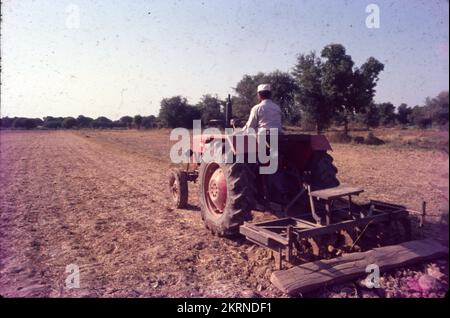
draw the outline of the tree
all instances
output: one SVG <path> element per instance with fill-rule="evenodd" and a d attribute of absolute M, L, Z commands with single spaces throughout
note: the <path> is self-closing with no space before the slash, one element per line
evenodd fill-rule
<path fill-rule="evenodd" d="M 430 114 L 432 119 L 433 123 L 439 126 L 442 126 L 447 124 L 449 120 L 449 91 L 444 91 L 440 93 L 434 98 L 427 97 L 425 102 L 425 106 Z"/>
<path fill-rule="evenodd" d="M 24 127 L 27 129 L 32 129 L 37 127 L 37 123 L 36 123 L 35 119 L 31 118 L 25 118 L 24 121 Z"/>
<path fill-rule="evenodd" d="M 203 95 L 199 102 L 196 106 L 201 113 L 201 119 L 203 124 L 206 125 L 212 120 L 220 120 L 225 121 L 225 114 L 220 109 L 225 106 L 225 102 L 220 100 L 217 96 L 212 96 L 208 94 L 207 95 Z"/>
<path fill-rule="evenodd" d="M 345 134 L 348 134 L 348 123 L 347 114 L 352 111 L 349 101 L 352 91 L 351 91 L 353 80 L 353 67 L 354 63 L 350 55 L 347 55 L 344 46 L 340 44 L 331 44 L 324 47 L 321 53 L 321 56 L 325 61 L 321 63 L 322 85 L 322 91 L 325 96 L 325 102 L 328 103 L 333 111 L 342 112 L 344 116 L 344 124 Z"/>
<path fill-rule="evenodd" d="M 425 107 L 416 105 L 417 106 L 413 107 L 411 113 L 408 120 L 416 126 L 422 129 L 429 128 L 432 126 L 432 119 L 431 115 L 427 110 Z"/>
<path fill-rule="evenodd" d="M 44 122 L 41 118 L 34 118 L 34 120 L 37 126 L 43 126 Z"/>
<path fill-rule="evenodd" d="M 198 108 L 194 106 L 188 105 L 185 116 L 185 123 L 184 127 L 187 128 L 193 128 L 193 121 L 196 120 L 201 120 L 201 113 Z"/>
<path fill-rule="evenodd" d="M 277 70 L 266 75 L 267 82 L 271 84 L 272 93 L 272 97 L 273 101 L 279 105 L 282 113 L 282 117 L 283 121 L 290 124 L 294 124 L 299 121 L 300 117 L 298 106 L 295 102 L 295 94 L 297 90 L 296 82 L 293 76 L 286 72 L 282 72 Z"/>
<path fill-rule="evenodd" d="M 77 126 L 78 124 L 77 120 L 75 118 L 71 117 L 67 117 L 62 121 L 61 125 L 63 127 L 61 128 L 70 129 Z"/>
<path fill-rule="evenodd" d="M 397 111 L 396 118 L 397 122 L 401 124 L 402 125 L 406 125 L 409 123 L 409 119 L 411 112 L 412 114 L 412 109 L 407 106 L 407 104 L 403 103 L 397 107 Z"/>
<path fill-rule="evenodd" d="M 320 133 L 329 126 L 332 116 L 333 111 L 330 104 L 326 103 L 325 97 L 322 92 L 322 83 L 321 62 L 320 58 L 317 57 L 315 51 L 308 54 L 300 54 L 297 59 L 297 63 L 292 72 L 296 82 L 297 91 L 295 96 L 302 109 L 306 114 L 306 118 L 315 123 L 317 133 Z"/>
<path fill-rule="evenodd" d="M 127 128 L 128 126 L 126 124 L 119 120 L 114 120 L 111 125 L 111 128 Z"/>
<path fill-rule="evenodd" d="M 63 119 L 62 117 L 57 117 L 47 116 L 45 117 L 44 118 L 44 122 L 43 126 L 46 128 L 50 129 L 54 129 L 61 128 Z"/>
<path fill-rule="evenodd" d="M 146 128 L 144 129 L 155 128 L 157 124 L 156 121 L 156 117 L 152 115 L 144 117 L 143 116 L 142 123 L 142 127 Z"/>
<path fill-rule="evenodd" d="M 143 119 L 141 115 L 136 115 L 135 114 L 134 119 L 133 121 L 137 129 L 140 129 L 142 121 L 142 119 Z"/>
<path fill-rule="evenodd" d="M 15 128 L 19 128 L 32 129 L 37 127 L 37 122 L 35 119 L 31 118 L 18 117 L 14 117 L 12 122 L 11 127 Z"/>
<path fill-rule="evenodd" d="M 6 117 L 4 117 L 0 119 L 0 127 L 5 128 L 11 128 L 13 124 L 14 119 L 12 118 Z"/>
<path fill-rule="evenodd" d="M 175 96 L 170 98 L 164 98 L 161 102 L 161 106 L 159 116 L 161 123 L 164 127 L 174 128 L 177 127 L 192 128 L 194 119 L 200 119 L 201 117 L 200 111 L 195 107 L 189 105 L 186 98 L 179 96 Z"/>
<path fill-rule="evenodd" d="M 322 51 L 320 56 L 326 60 L 322 64 L 321 70 L 322 74 L 322 91 L 325 96 L 325 102 L 330 104 L 331 108 L 336 112 L 340 112 L 344 120 L 344 133 L 348 135 L 348 115 L 364 111 L 365 108 L 369 106 L 372 101 L 375 94 L 375 90 L 379 77 L 379 73 L 384 69 L 384 65 L 371 56 L 360 68 L 354 68 L 354 63 L 350 55 L 347 55 L 344 47 L 340 44 L 332 44 L 327 46 Z"/>
<path fill-rule="evenodd" d="M 389 102 L 385 103 L 381 103 L 376 105 L 379 111 L 381 124 L 385 126 L 391 125 L 395 124 L 395 117 L 396 119 L 395 112 L 395 108 L 393 104 Z"/>
<path fill-rule="evenodd" d="M 363 113 L 361 114 L 363 123 L 365 124 L 367 128 L 375 128 L 379 126 L 380 122 L 380 114 L 379 109 L 376 104 L 372 103 L 367 107 L 365 108 Z"/>
<path fill-rule="evenodd" d="M 86 117 L 82 115 L 80 115 L 77 117 L 78 127 L 81 128 L 87 128 L 91 127 L 91 124 L 94 119 L 89 117 Z"/>
<path fill-rule="evenodd" d="M 376 59 L 371 56 L 361 67 L 354 70 L 352 83 L 347 101 L 348 104 L 347 109 L 349 109 L 352 114 L 357 113 L 366 113 L 376 121 L 375 116 L 375 110 L 373 106 L 373 99 L 376 93 L 375 88 L 379 79 L 379 75 L 382 70 L 384 70 L 384 65 Z"/>
<path fill-rule="evenodd" d="M 24 128 L 25 126 L 25 118 L 18 117 L 14 117 L 12 124 L 12 127 L 17 129 L 18 128 Z"/>
<path fill-rule="evenodd" d="M 412 109 L 408 115 L 408 121 L 419 127 L 423 129 L 428 128 L 435 126 L 448 129 L 449 113 L 449 95 L 448 91 L 443 91 L 433 98 L 427 97 L 424 106 L 416 106 Z"/>
<path fill-rule="evenodd" d="M 133 118 L 130 116 L 124 116 L 120 118 L 120 123 L 121 121 L 124 125 L 130 129 L 131 129 L 132 121 L 133 123 Z"/>
<path fill-rule="evenodd" d="M 113 121 L 103 116 L 101 116 L 97 118 L 91 123 L 91 127 L 94 128 L 111 128 L 113 125 Z"/>

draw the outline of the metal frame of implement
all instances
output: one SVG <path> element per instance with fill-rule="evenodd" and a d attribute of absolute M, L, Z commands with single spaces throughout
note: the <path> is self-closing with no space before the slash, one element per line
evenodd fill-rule
<path fill-rule="evenodd" d="M 245 222 L 240 228 L 240 233 L 244 235 L 250 241 L 256 244 L 268 248 L 276 254 L 274 254 L 278 269 L 282 268 L 283 251 L 285 251 L 286 259 L 290 263 L 292 259 L 292 250 L 295 240 L 312 237 L 318 237 L 322 235 L 331 234 L 344 230 L 352 230 L 358 227 L 363 228 L 369 224 L 373 224 L 408 218 L 409 212 L 406 207 L 399 205 L 378 201 L 371 200 L 368 204 L 360 205 L 353 204 L 353 208 L 350 214 L 347 208 L 340 208 L 332 211 L 334 223 L 325 222 L 324 225 L 312 222 L 302 218 L 289 217 L 255 223 L 251 223 Z"/>

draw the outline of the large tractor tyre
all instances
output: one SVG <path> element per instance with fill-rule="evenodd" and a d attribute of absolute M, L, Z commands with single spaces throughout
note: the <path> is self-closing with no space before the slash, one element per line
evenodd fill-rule
<path fill-rule="evenodd" d="M 317 190 L 335 187 L 339 186 L 339 182 L 336 176 L 338 171 L 336 167 L 333 164 L 333 159 L 327 152 L 321 151 L 314 152 L 309 164 L 308 170 L 311 172 L 311 178 L 310 180 L 311 190 Z"/>
<path fill-rule="evenodd" d="M 239 226 L 251 219 L 251 211 L 254 205 L 255 185 L 254 175 L 252 170 L 252 166 L 244 163 L 222 163 L 215 160 L 207 162 L 202 162 L 199 169 L 199 195 L 201 207 L 201 214 L 206 227 L 219 236 L 225 236 L 230 237 L 238 234 Z"/>
<path fill-rule="evenodd" d="M 188 198 L 188 192 L 187 173 L 184 171 L 176 170 L 172 170 L 169 174 L 169 190 L 171 194 L 172 204 L 173 208 L 184 208 L 187 206 Z"/>

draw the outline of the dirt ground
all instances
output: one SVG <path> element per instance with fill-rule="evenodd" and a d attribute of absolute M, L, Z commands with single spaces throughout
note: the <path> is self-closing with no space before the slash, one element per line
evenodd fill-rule
<path fill-rule="evenodd" d="M 186 210 L 174 210 L 169 207 L 166 176 L 170 166 L 168 155 L 170 144 L 167 131 L 1 131 L 0 136 L 0 296 L 63 297 L 280 297 L 285 296 L 268 282 L 275 265 L 265 250 L 241 239 L 231 240 L 212 236 L 204 227 L 200 216 L 195 185 L 190 188 L 190 208 Z M 363 187 L 366 191 L 362 199 L 372 198 L 404 204 L 419 210 L 424 199 L 428 205 L 428 218 L 423 235 L 436 238 L 448 246 L 448 217 L 449 155 L 439 151 L 373 146 L 335 144 L 333 153 L 341 182 Z M 448 261 L 444 259 L 383 274 L 380 290 L 374 291 L 365 289 L 357 282 L 325 288 L 307 296 L 322 297 L 442 297 L 448 288 Z M 70 263 L 80 267 L 80 289 L 65 289 L 66 267 Z"/>

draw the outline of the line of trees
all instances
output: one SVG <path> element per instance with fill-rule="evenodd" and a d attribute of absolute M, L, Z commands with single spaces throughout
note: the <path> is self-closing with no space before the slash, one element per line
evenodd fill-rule
<path fill-rule="evenodd" d="M 347 54 L 344 46 L 340 44 L 331 44 L 324 47 L 319 56 L 316 52 L 299 55 L 291 73 L 276 71 L 268 73 L 258 73 L 254 75 L 244 75 L 234 88 L 233 105 L 233 115 L 242 121 L 247 119 L 252 106 L 258 103 L 255 87 L 262 83 L 270 83 L 272 87 L 272 98 L 281 107 L 284 124 L 298 126 L 320 133 L 332 125 L 343 126 L 345 135 L 348 133 L 349 122 L 368 128 L 374 128 L 379 126 L 410 125 L 422 128 L 441 127 L 448 127 L 449 100 L 448 91 L 442 92 L 434 98 L 427 98 L 423 106 L 410 107 L 404 103 L 396 107 L 389 102 L 375 104 L 373 100 L 380 74 L 384 69 L 384 65 L 374 57 L 369 57 L 361 66 L 356 66 L 351 56 Z M 191 127 L 193 119 L 201 119 L 204 124 L 213 119 L 224 120 L 223 109 L 225 102 L 216 96 L 204 95 L 197 105 L 190 105 L 185 97 L 179 96 L 163 99 L 158 117 L 164 127 Z"/>
<path fill-rule="evenodd" d="M 137 115 L 133 117 L 129 116 L 124 116 L 117 120 L 112 120 L 106 117 L 102 116 L 95 119 L 81 115 L 76 118 L 72 117 L 57 117 L 47 116 L 42 119 L 38 118 L 8 117 L 4 117 L 0 119 L 0 127 L 5 128 L 34 129 L 32 128 L 59 129 L 88 128 L 136 128 L 138 129 L 143 128 L 148 129 L 160 127 L 158 118 L 152 115 L 146 116 Z"/>
<path fill-rule="evenodd" d="M 296 63 L 290 72 L 277 71 L 244 76 L 236 85 L 232 99 L 233 103 L 233 115 L 242 121 L 247 120 L 251 107 L 257 104 L 256 86 L 262 83 L 270 83 L 272 87 L 272 98 L 281 107 L 284 124 L 302 127 L 309 130 L 313 129 L 320 133 L 332 125 L 344 127 L 344 134 L 348 133 L 349 123 L 355 123 L 368 128 L 374 128 L 379 126 L 412 125 L 422 128 L 441 127 L 448 128 L 449 104 L 449 94 L 446 90 L 433 98 L 427 97 L 424 105 L 411 107 L 405 104 L 396 107 L 389 102 L 375 104 L 373 100 L 380 74 L 384 69 L 384 65 L 374 57 L 369 57 L 362 65 L 357 66 L 342 44 L 331 44 L 324 47 L 320 53 L 313 52 L 298 55 Z M 208 94 L 203 96 L 196 105 L 191 105 L 186 98 L 180 95 L 162 99 L 158 116 L 126 116 L 114 121 L 102 116 L 95 119 L 81 115 L 76 118 L 71 117 L 17 118 L 1 118 L 1 128 L 24 128 L 29 129 L 40 127 L 52 129 L 63 128 L 155 128 L 166 127 L 170 128 L 181 127 L 191 128 L 193 119 L 201 119 L 204 125 L 213 120 L 224 121 L 224 102 L 215 95 Z"/>
<path fill-rule="evenodd" d="M 364 112 L 357 114 L 354 118 L 355 122 L 363 124 L 368 128 L 374 128 L 380 126 L 392 126 L 396 125 L 407 126 L 415 126 L 424 129 L 434 127 L 448 129 L 449 117 L 449 91 L 443 91 L 433 98 L 427 97 L 423 106 L 417 105 L 413 107 L 409 107 L 407 104 L 403 103 L 396 107 L 391 102 L 377 104 L 371 103 Z"/>

